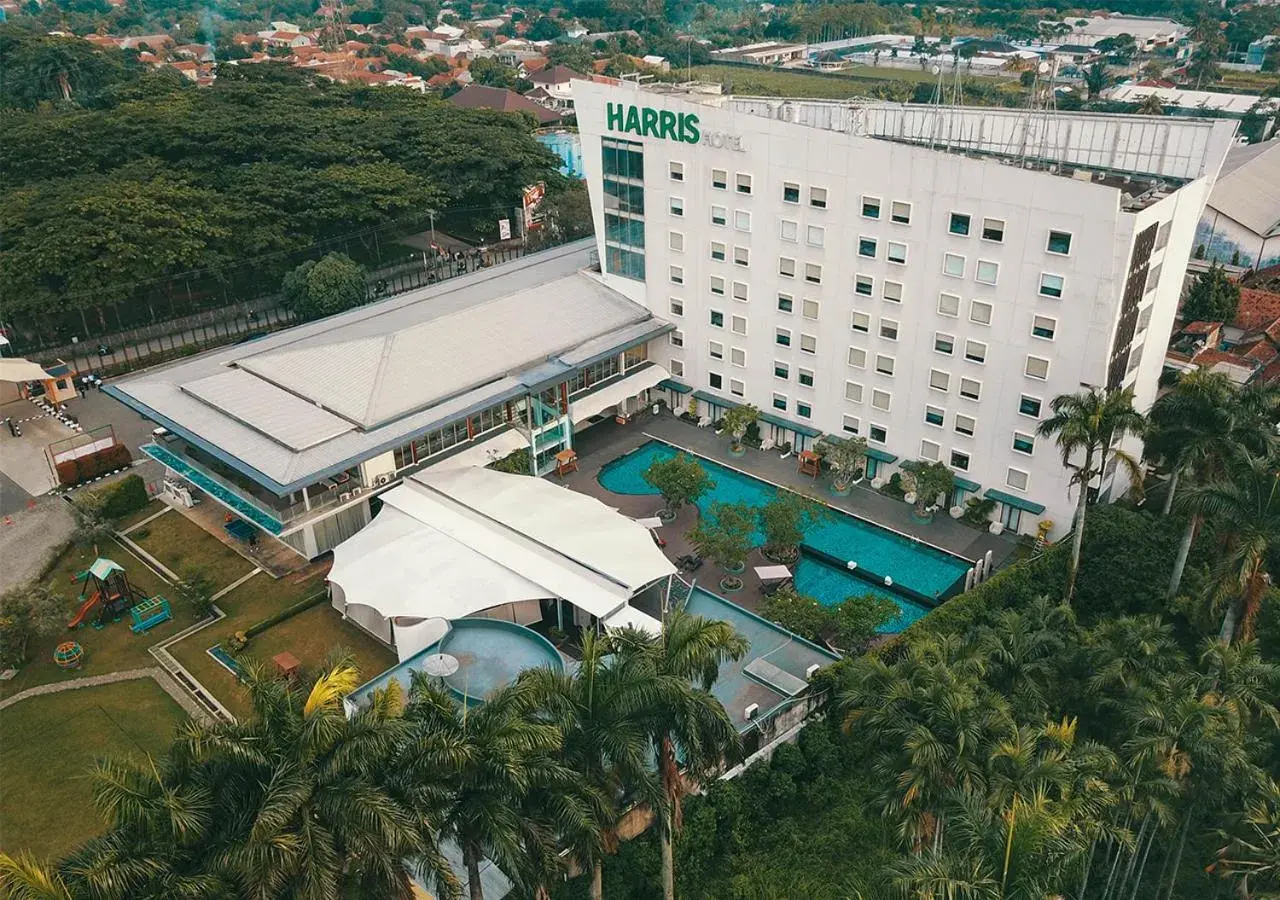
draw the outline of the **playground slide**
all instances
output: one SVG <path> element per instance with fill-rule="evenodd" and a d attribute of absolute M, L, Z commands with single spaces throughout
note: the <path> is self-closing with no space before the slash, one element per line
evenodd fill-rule
<path fill-rule="evenodd" d="M 90 614 L 100 601 L 100 593 L 96 592 L 82 603 L 75 615 L 68 623 L 68 628 L 77 628 L 87 620 Z"/>

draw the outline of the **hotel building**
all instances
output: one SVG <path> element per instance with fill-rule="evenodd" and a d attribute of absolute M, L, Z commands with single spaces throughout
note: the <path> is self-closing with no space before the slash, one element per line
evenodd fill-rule
<path fill-rule="evenodd" d="M 906 460 L 943 461 L 958 476 L 952 506 L 978 495 L 996 500 L 998 517 L 1008 529 L 1033 533 L 1039 520 L 1051 519 L 1054 537 L 1069 529 L 1074 503 L 1058 449 L 1035 431 L 1055 396 L 1092 387 L 1134 390 L 1139 410 L 1153 401 L 1199 216 L 1235 133 L 1234 121 L 743 97 L 579 82 L 574 92 L 604 283 L 676 326 L 649 347 L 648 358 L 670 371 L 669 398 L 679 407 L 694 399 L 712 417 L 739 403 L 761 409 L 764 438 L 807 447 L 821 434 L 858 435 L 868 440 L 869 474 L 881 480 Z M 1124 475 L 1111 469 L 1102 478 L 1103 497 L 1124 492 Z"/>

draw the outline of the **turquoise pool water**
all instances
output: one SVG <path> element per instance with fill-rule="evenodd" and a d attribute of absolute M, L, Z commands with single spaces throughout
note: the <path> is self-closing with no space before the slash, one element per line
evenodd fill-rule
<path fill-rule="evenodd" d="M 903 630 L 928 612 L 928 607 L 885 588 L 871 583 L 848 572 L 830 565 L 808 554 L 802 554 L 800 561 L 793 567 L 795 587 L 800 593 L 816 598 L 822 603 L 832 605 L 850 597 L 859 597 L 870 594 L 890 600 L 898 606 L 900 614 L 876 630 L 879 634 L 894 634 Z"/>
<path fill-rule="evenodd" d="M 804 545 L 844 561 L 855 561 L 861 569 L 881 578 L 889 575 L 895 584 L 938 602 L 963 578 L 971 564 L 964 560 L 856 518 L 833 510 L 831 514 L 809 528 L 804 537 Z M 642 473 L 654 460 L 673 458 L 679 451 L 671 445 L 655 440 L 603 466 L 598 480 L 608 490 L 621 494 L 658 494 L 643 480 Z M 753 506 L 763 506 L 773 499 L 779 488 L 705 459 L 698 459 L 715 481 L 715 487 L 697 504 L 703 512 L 714 502 L 744 503 Z M 838 603 L 851 594 L 841 585 L 838 593 L 813 593 L 823 603 Z M 835 582 L 826 572 L 809 582 L 825 590 L 835 588 Z M 865 593 L 867 582 L 852 575 L 847 577 L 864 587 L 856 593 Z M 890 595 L 901 605 L 906 598 L 891 590 Z M 904 607 L 904 616 L 912 613 Z"/>

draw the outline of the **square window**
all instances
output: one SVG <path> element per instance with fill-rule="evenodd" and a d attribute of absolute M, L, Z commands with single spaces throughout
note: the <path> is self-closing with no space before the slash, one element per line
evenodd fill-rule
<path fill-rule="evenodd" d="M 669 278 L 672 283 L 679 284 L 684 284 L 684 275 L 683 268 L 679 266 L 671 266 L 669 269 Z"/>
<path fill-rule="evenodd" d="M 801 351 L 810 354 L 816 354 L 816 336 L 807 334 L 801 334 L 800 347 Z"/>
<path fill-rule="evenodd" d="M 798 203 L 800 198 L 800 184 L 791 182 L 784 182 L 783 189 L 783 201 L 789 203 Z"/>
<path fill-rule="evenodd" d="M 727 208 L 722 206 L 717 206 L 713 205 L 711 208 L 711 220 L 713 225 L 723 226 L 727 224 Z"/>
<path fill-rule="evenodd" d="M 962 471 L 969 470 L 970 458 L 968 454 L 958 450 L 952 450 L 950 457 L 950 464 L 952 468 Z"/>
<path fill-rule="evenodd" d="M 1042 399 L 1028 395 L 1020 395 L 1019 413 L 1026 416 L 1039 417 L 1042 409 Z"/>
<path fill-rule="evenodd" d="M 852 381 L 847 381 L 845 385 L 845 399 L 851 402 L 857 403 L 861 403 L 863 399 L 863 385 Z"/>
<path fill-rule="evenodd" d="M 891 376 L 894 374 L 895 360 L 892 356 L 881 354 L 876 355 L 876 371 L 881 374 Z"/>
<path fill-rule="evenodd" d="M 812 409 L 810 405 L 801 401 L 797 401 L 796 410 L 797 415 L 802 418 L 811 418 L 812 414 Z"/>
<path fill-rule="evenodd" d="M 1012 467 L 1007 469 L 1006 481 L 1006 485 L 1022 491 L 1026 490 L 1029 484 L 1029 473 Z"/>
<path fill-rule="evenodd" d="M 736 189 L 738 193 L 750 195 L 752 192 L 752 176 L 748 174 L 738 173 L 736 176 Z"/>
<path fill-rule="evenodd" d="M 779 293 L 777 299 L 777 307 L 780 312 L 791 313 L 793 310 L 793 298 L 789 295 Z"/>
<path fill-rule="evenodd" d="M 683 300 L 681 299 L 672 297 L 670 300 L 670 311 L 672 315 L 679 316 L 684 316 L 684 311 Z"/>
<path fill-rule="evenodd" d="M 679 217 L 683 217 L 684 211 L 684 202 L 682 198 L 675 197 L 671 197 L 669 201 L 669 208 L 671 216 Z"/>
<path fill-rule="evenodd" d="M 974 379 L 961 377 L 959 387 L 959 395 L 964 398 L 974 400 L 980 400 L 981 390 L 981 382 Z"/>
<path fill-rule="evenodd" d="M 1024 372 L 1029 377 L 1041 380 L 1047 380 L 1049 369 L 1049 360 L 1034 356 L 1027 355 Z"/>
<path fill-rule="evenodd" d="M 748 293 L 748 285 L 744 282 L 734 281 L 732 285 L 732 295 L 734 300 L 741 302 L 748 302 L 749 298 Z"/>
<path fill-rule="evenodd" d="M 1002 242 L 1004 237 L 1005 221 L 993 218 L 984 218 L 982 236 L 983 240 L 998 242 Z"/>
<path fill-rule="evenodd" d="M 1147 280 L 1144 288 L 1144 292 L 1148 292 L 1152 290 L 1158 285 L 1162 269 L 1162 264 L 1156 264 L 1150 268 Z"/>
<path fill-rule="evenodd" d="M 798 241 L 798 223 L 794 221 L 785 219 L 779 219 L 779 235 L 781 240 L 794 243 Z"/>
<path fill-rule="evenodd" d="M 775 330 L 775 343 L 781 346 L 791 346 L 791 334 L 789 330 L 780 328 Z"/>
<path fill-rule="evenodd" d="M 796 261 L 790 258 L 780 257 L 779 262 L 779 274 L 784 277 L 794 277 L 796 270 Z"/>
<path fill-rule="evenodd" d="M 856 311 L 852 313 L 851 324 L 852 330 L 856 332 L 869 333 L 870 319 L 870 315 Z"/>
<path fill-rule="evenodd" d="M 713 295 L 722 296 L 725 294 L 725 281 L 724 277 L 712 275 L 710 278 L 710 291 Z"/>
<path fill-rule="evenodd" d="M 970 234 L 971 218 L 970 214 L 954 213 L 950 213 L 949 231 L 952 235 L 967 236 Z"/>
<path fill-rule="evenodd" d="M 735 210 L 734 215 L 734 226 L 736 230 L 744 232 L 751 232 L 751 212 L 742 210 Z"/>
<path fill-rule="evenodd" d="M 893 320 L 882 318 L 879 324 L 879 333 L 881 338 L 897 342 L 899 334 L 899 323 Z"/>
<path fill-rule="evenodd" d="M 721 374 L 712 372 L 714 373 L 709 373 L 708 379 L 710 387 L 717 390 L 722 389 L 723 381 Z"/>
<path fill-rule="evenodd" d="M 718 189 L 727 189 L 727 171 L 722 169 L 715 169 L 711 169 L 712 187 Z"/>
<path fill-rule="evenodd" d="M 736 334 L 743 335 L 747 335 L 747 317 L 739 315 L 733 315 L 731 318 L 731 331 Z"/>
<path fill-rule="evenodd" d="M 865 368 L 866 360 L 866 352 L 863 348 L 848 347 L 847 361 L 848 365 L 855 368 Z"/>
<path fill-rule="evenodd" d="M 1167 246 L 1171 229 L 1171 222 L 1165 222 L 1160 225 L 1157 234 L 1154 247 L 1154 250 L 1160 250 Z"/>
<path fill-rule="evenodd" d="M 819 302 L 811 299 L 806 298 L 802 300 L 802 317 L 809 319 L 817 319 L 819 316 Z"/>
<path fill-rule="evenodd" d="M 785 411 L 788 407 L 788 398 L 782 394 L 774 393 L 772 396 L 772 405 L 774 409 Z"/>
<path fill-rule="evenodd" d="M 742 397 L 745 395 L 745 386 L 743 381 L 736 379 L 730 379 L 730 393 L 735 396 Z"/>
<path fill-rule="evenodd" d="M 811 283 L 820 284 L 822 280 L 822 265 L 814 263 L 805 263 L 805 281 Z"/>
<path fill-rule="evenodd" d="M 670 344 L 676 347 L 684 347 L 684 339 L 683 332 L 679 330 L 673 330 L 669 335 Z"/>
<path fill-rule="evenodd" d="M 890 218 L 892 222 L 902 224 L 909 224 L 911 216 L 911 203 L 902 201 L 892 201 L 891 208 Z"/>
<path fill-rule="evenodd" d="M 855 276 L 855 293 L 864 296 L 872 296 L 874 292 L 874 281 L 871 276 L 859 274 Z"/>
<path fill-rule="evenodd" d="M 949 391 L 949 373 L 939 370 L 933 368 L 930 372 L 929 385 L 931 389 L 943 392 Z"/>
<path fill-rule="evenodd" d="M 956 318 L 959 316 L 961 298 L 957 295 L 946 293 L 940 293 L 937 308 L 939 314 L 947 317 Z"/>
<path fill-rule="evenodd" d="M 880 389 L 873 390 L 871 404 L 873 408 L 882 411 L 890 411 L 891 403 L 891 394 L 887 391 Z"/>
<path fill-rule="evenodd" d="M 677 162 L 673 161 L 669 163 L 669 176 L 672 181 L 680 182 L 684 180 L 684 167 L 682 162 Z"/>
<path fill-rule="evenodd" d="M 715 327 L 723 327 L 724 321 L 724 316 L 723 312 L 716 310 L 710 310 L 710 324 Z"/>
<path fill-rule="evenodd" d="M 1058 298 L 1062 297 L 1065 280 L 1063 276 L 1046 273 L 1042 273 L 1040 281 L 1039 293 L 1043 296 Z"/>
<path fill-rule="evenodd" d="M 774 366 L 774 377 L 784 380 L 789 379 L 789 366 L 787 363 L 780 361 L 775 361 Z"/>
<path fill-rule="evenodd" d="M 1030 455 L 1034 450 L 1034 436 L 1027 434 L 1018 432 L 1014 432 L 1012 446 L 1014 451 Z"/>
<path fill-rule="evenodd" d="M 862 196 L 861 215 L 866 218 L 873 219 L 879 219 L 881 212 L 881 201 L 879 198 Z"/>
<path fill-rule="evenodd" d="M 669 362 L 669 370 L 673 376 L 682 377 L 684 376 L 684 365 L 682 360 L 672 358 Z"/>
<path fill-rule="evenodd" d="M 1054 338 L 1056 327 L 1056 320 L 1050 317 L 1039 315 L 1034 315 L 1033 322 L 1032 335 L 1035 337 L 1050 340 Z"/>
<path fill-rule="evenodd" d="M 886 300 L 893 302 L 901 302 L 903 295 L 903 284 L 898 282 L 885 279 L 882 282 L 882 297 Z"/>
<path fill-rule="evenodd" d="M 714 341 L 709 341 L 709 355 L 714 359 L 719 360 L 723 359 L 724 353 L 724 347 L 722 343 Z"/>
<path fill-rule="evenodd" d="M 712 260 L 721 261 L 725 261 L 727 254 L 727 247 L 725 243 L 713 241 L 710 245 L 710 256 Z"/>
<path fill-rule="evenodd" d="M 884 426 L 873 424 L 870 426 L 868 436 L 870 441 L 883 444 L 887 441 L 887 430 Z"/>
<path fill-rule="evenodd" d="M 965 257 L 961 255 L 947 252 L 944 256 L 943 274 L 952 277 L 963 277 L 965 268 Z"/>
<path fill-rule="evenodd" d="M 934 442 L 927 440 L 922 440 L 920 447 L 920 456 L 931 461 L 937 461 L 941 450 L 940 445 Z"/>
<path fill-rule="evenodd" d="M 975 273 L 975 280 L 980 283 L 994 285 L 998 283 L 999 264 L 993 261 L 983 260 L 978 260 Z"/>
<path fill-rule="evenodd" d="M 821 248 L 825 246 L 825 228 L 821 226 L 811 225 L 807 227 L 807 235 L 806 242 L 811 246 Z"/>
<path fill-rule="evenodd" d="M 810 206 L 815 208 L 824 209 L 827 207 L 827 192 L 826 188 L 810 187 Z"/>
<path fill-rule="evenodd" d="M 864 257 L 871 258 L 875 258 L 877 251 L 877 242 L 875 238 L 869 237 L 860 237 L 858 244 L 858 255 Z"/>
<path fill-rule="evenodd" d="M 987 350 L 987 345 L 982 342 L 971 340 L 966 340 L 965 347 L 965 359 L 969 361 L 980 363 L 985 363 L 985 359 Z"/>
<path fill-rule="evenodd" d="M 849 415 L 843 415 L 842 422 L 842 430 L 847 433 L 855 435 L 859 434 L 860 428 L 860 419 Z"/>
<path fill-rule="evenodd" d="M 940 427 L 944 424 L 945 416 L 945 411 L 938 407 L 926 405 L 925 410 L 925 415 L 924 419 L 926 423 L 932 426 Z"/>
<path fill-rule="evenodd" d="M 671 251 L 682 252 L 684 249 L 684 234 L 676 231 L 669 231 L 669 247 Z"/>
<path fill-rule="evenodd" d="M 1056 254 L 1067 255 L 1070 253 L 1072 234 L 1062 231 L 1050 230 L 1046 248 L 1047 252 Z"/>
<path fill-rule="evenodd" d="M 739 266 L 745 267 L 749 266 L 749 248 L 738 246 L 734 246 L 734 263 Z"/>
<path fill-rule="evenodd" d="M 890 263 L 903 264 L 907 263 L 907 245 L 902 242 L 889 241 L 887 245 L 887 258 Z"/>
<path fill-rule="evenodd" d="M 810 387 L 814 387 L 815 377 L 814 373 L 811 369 L 799 368 L 797 375 L 798 383 L 803 386 Z"/>
<path fill-rule="evenodd" d="M 730 348 L 730 360 L 731 364 L 737 367 L 746 367 L 746 351 L 741 348 Z"/>
<path fill-rule="evenodd" d="M 939 332 L 935 332 L 934 347 L 935 351 L 949 356 L 954 354 L 955 338 L 953 335 Z"/>
<path fill-rule="evenodd" d="M 954 421 L 954 430 L 958 433 L 968 436 L 973 436 L 976 425 L 975 418 L 961 414 L 956 414 Z"/>
<path fill-rule="evenodd" d="M 992 320 L 993 306 L 990 302 L 975 300 L 971 302 L 969 321 L 984 325 L 990 325 Z"/>

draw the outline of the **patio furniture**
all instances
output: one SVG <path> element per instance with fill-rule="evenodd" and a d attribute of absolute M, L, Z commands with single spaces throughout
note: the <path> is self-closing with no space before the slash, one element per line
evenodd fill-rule
<path fill-rule="evenodd" d="M 802 450 L 798 455 L 798 472 L 802 475 L 810 475 L 816 480 L 820 473 L 820 457 L 814 451 L 808 450 Z"/>
<path fill-rule="evenodd" d="M 566 449 L 559 452 L 555 455 L 556 469 L 556 473 L 558 477 L 562 477 L 569 472 L 578 471 L 578 458 L 575 450 L 570 449 Z"/>
<path fill-rule="evenodd" d="M 697 427 L 704 428 L 712 424 L 712 419 L 708 416 L 703 416 L 699 418 L 697 423 Z"/>
<path fill-rule="evenodd" d="M 781 588 L 791 584 L 793 576 L 788 567 L 779 565 L 754 567 L 754 572 L 761 582 L 762 592 L 765 596 L 769 596 Z"/>
<path fill-rule="evenodd" d="M 760 450 L 765 451 L 775 448 L 775 444 L 772 438 L 765 438 L 761 440 Z"/>
<path fill-rule="evenodd" d="M 272 657 L 272 661 L 278 672 L 287 679 L 291 681 L 295 679 L 300 673 L 301 669 L 301 663 L 290 651 L 284 651 Z"/>

